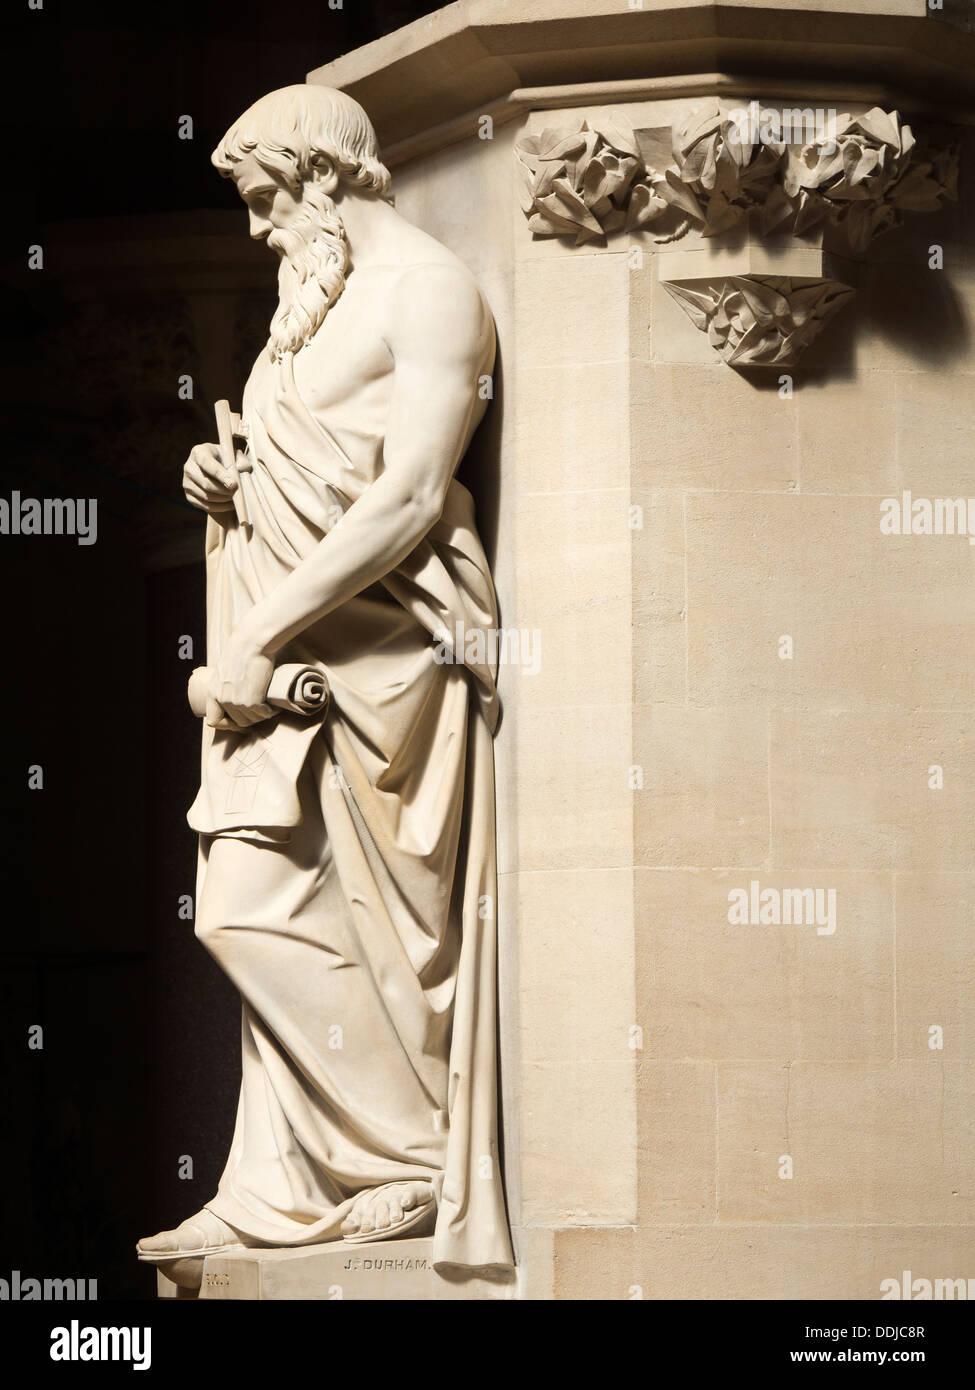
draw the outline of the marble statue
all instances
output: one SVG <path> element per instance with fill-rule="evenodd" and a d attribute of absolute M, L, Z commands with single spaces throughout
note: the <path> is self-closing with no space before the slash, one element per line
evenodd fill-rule
<path fill-rule="evenodd" d="M 159 1266 L 241 1247 L 288 1247 L 432 1235 L 433 1265 L 502 1268 L 512 1263 L 497 1145 L 495 836 L 493 736 L 499 714 L 495 669 L 466 655 L 492 646 L 474 642 L 443 660 L 445 635 L 497 628 L 496 598 L 468 492 L 453 476 L 485 409 L 495 350 L 493 320 L 476 282 L 453 254 L 395 212 L 373 127 L 356 101 L 324 86 L 295 85 L 263 97 L 232 126 L 211 158 L 248 206 L 251 236 L 265 239 L 280 258 L 278 308 L 244 391 L 241 414 L 221 421 L 221 443 L 197 445 L 184 467 L 185 496 L 206 514 L 208 666 L 194 674 L 190 697 L 204 717 L 201 787 L 188 819 L 200 836 L 196 934 L 238 988 L 242 999 L 242 1085 L 232 1146 L 215 1196 L 181 1224 L 138 1243 L 138 1256 Z"/>

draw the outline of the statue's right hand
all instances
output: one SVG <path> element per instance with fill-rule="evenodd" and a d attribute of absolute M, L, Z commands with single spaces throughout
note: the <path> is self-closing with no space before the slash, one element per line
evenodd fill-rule
<path fill-rule="evenodd" d="M 200 444 L 193 449 L 184 467 L 183 476 L 183 491 L 190 504 L 209 513 L 226 512 L 234 507 L 233 497 L 237 484 L 236 476 L 226 470 L 221 461 L 219 446 L 215 444 Z"/>

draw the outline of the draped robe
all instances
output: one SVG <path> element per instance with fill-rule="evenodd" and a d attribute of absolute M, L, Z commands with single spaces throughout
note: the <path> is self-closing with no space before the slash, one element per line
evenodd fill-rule
<path fill-rule="evenodd" d="M 499 713 L 490 643 L 467 664 L 449 647 L 455 631 L 497 628 L 496 600 L 469 493 L 454 479 L 440 519 L 397 569 L 304 630 L 274 660 L 323 663 L 332 695 L 324 718 L 285 713 L 241 732 L 204 729 L 201 788 L 187 819 L 200 836 L 196 931 L 242 995 L 242 1083 L 232 1148 L 211 1209 L 253 1241 L 289 1246 L 335 1239 L 357 1193 L 389 1181 L 429 1179 L 439 1199 L 432 1254 L 435 1265 L 508 1266 L 512 1264 L 497 1144 L 496 977 L 496 886 L 493 736 Z M 262 354 L 246 387 L 241 417 L 252 468 L 239 475 L 250 525 L 210 517 L 207 524 L 208 660 L 212 664 L 238 620 L 317 546 L 381 471 L 384 411 L 377 395 L 348 405 L 359 445 L 352 462 L 320 412 L 305 407 L 289 353 L 279 363 Z"/>

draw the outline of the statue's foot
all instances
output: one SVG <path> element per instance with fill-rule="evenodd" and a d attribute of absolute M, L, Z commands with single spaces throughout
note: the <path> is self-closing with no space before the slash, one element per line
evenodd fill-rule
<path fill-rule="evenodd" d="M 347 1242 L 364 1243 L 396 1238 L 409 1230 L 415 1235 L 425 1234 L 432 1228 L 436 1207 L 432 1184 L 421 1181 L 391 1182 L 360 1193 L 342 1224 L 343 1237 Z"/>
<path fill-rule="evenodd" d="M 158 1263 L 206 1256 L 232 1249 L 243 1248 L 243 1242 L 239 1233 L 209 1209 L 203 1208 L 200 1212 L 183 1221 L 177 1228 L 140 1239 L 136 1248 L 140 1260 Z"/>

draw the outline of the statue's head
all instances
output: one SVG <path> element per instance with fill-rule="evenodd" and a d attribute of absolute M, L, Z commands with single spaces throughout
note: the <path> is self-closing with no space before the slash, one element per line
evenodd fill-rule
<path fill-rule="evenodd" d="M 249 210 L 251 236 L 264 238 L 280 256 L 279 305 L 271 324 L 269 349 L 277 359 L 308 344 L 344 287 L 348 261 L 348 246 L 339 209 L 343 198 L 358 196 L 372 199 L 389 197 L 390 174 L 381 161 L 375 131 L 360 105 L 342 92 L 318 85 L 300 84 L 274 91 L 256 102 L 229 129 L 212 155 L 212 163 L 224 176 L 233 178 Z"/>

